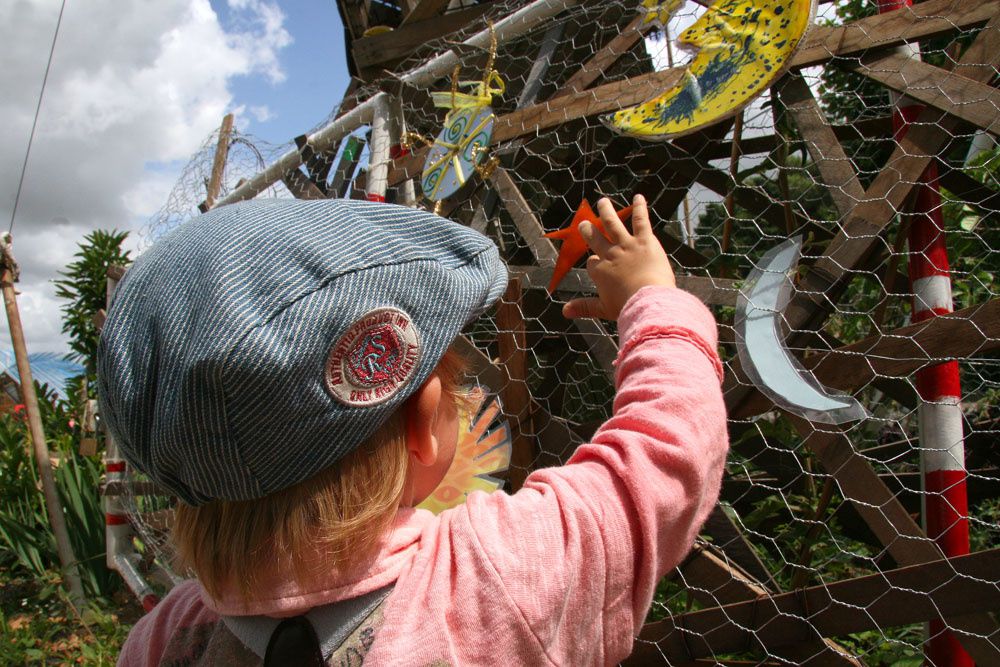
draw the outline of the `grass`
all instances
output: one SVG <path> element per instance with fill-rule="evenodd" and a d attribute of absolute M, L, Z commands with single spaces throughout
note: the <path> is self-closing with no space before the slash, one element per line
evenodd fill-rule
<path fill-rule="evenodd" d="M 70 605 L 57 575 L 51 574 L 44 579 L 19 577 L 6 568 L 0 571 L 0 665 L 114 665 L 121 647 L 131 627 L 142 614 L 141 606 L 124 591 L 117 592 L 111 600 L 95 600 L 87 609 L 77 610 Z"/>

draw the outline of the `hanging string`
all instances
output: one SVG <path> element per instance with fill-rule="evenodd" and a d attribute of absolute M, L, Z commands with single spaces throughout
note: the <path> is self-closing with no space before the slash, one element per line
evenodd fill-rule
<path fill-rule="evenodd" d="M 8 230 L 8 234 L 12 233 L 27 166 L 35 133 L 49 73 L 65 7 L 66 0 L 63 0 L 60 10 L 49 54 L 36 109 L 27 147 L 23 163 Z"/>

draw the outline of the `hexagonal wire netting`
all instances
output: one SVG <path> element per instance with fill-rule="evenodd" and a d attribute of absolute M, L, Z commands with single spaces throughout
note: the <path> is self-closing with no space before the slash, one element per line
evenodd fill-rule
<path fill-rule="evenodd" d="M 1000 488 L 997 451 L 1000 323 L 998 312 L 1000 153 L 994 144 L 1000 29 L 982 26 L 997 13 L 996 3 L 934 0 L 886 18 L 872 2 L 824 4 L 782 78 L 734 117 L 674 141 L 649 142 L 614 133 L 598 116 L 649 98 L 692 59 L 671 41 L 705 10 L 698 1 L 683 4 L 665 30 L 643 25 L 633 6 L 602 2 L 568 3 L 551 17 L 499 39 L 494 65 L 507 87 L 493 102 L 492 173 L 477 173 L 454 195 L 437 204 L 440 213 L 494 237 L 515 279 L 499 308 L 466 331 L 479 382 L 500 397 L 515 445 L 507 489 L 517 488 L 530 470 L 564 461 L 611 412 L 614 324 L 567 321 L 559 312 L 567 299 L 595 291 L 579 264 L 550 296 L 547 290 L 558 246 L 540 234 L 565 227 L 582 201 L 608 196 L 622 206 L 638 191 L 649 199 L 657 234 L 673 260 L 680 284 L 709 304 L 719 321 L 732 446 L 720 501 L 689 558 L 662 581 L 632 660 L 642 664 L 805 664 L 919 664 L 928 636 L 958 641 L 929 659 L 940 665 L 949 651 L 966 650 L 981 664 L 1000 664 L 995 607 L 997 558 L 993 554 L 922 566 L 942 557 L 930 534 L 960 547 L 967 527 L 969 552 L 989 550 L 1000 533 Z M 740 288 L 766 252 L 792 237 L 802 237 L 802 253 L 789 306 L 775 313 L 785 335 L 784 345 L 822 386 L 857 399 L 867 416 L 836 426 L 799 416 L 751 382 L 737 354 L 734 320 Z M 368 76 L 313 133 L 387 90 L 399 100 L 390 142 L 410 148 L 381 163 L 388 201 L 434 208 L 420 193 L 425 144 L 441 131 L 445 110 L 434 107 L 429 93 L 451 90 L 451 67 L 415 84 L 406 76 L 454 47 L 464 80 L 482 79 L 490 48 L 460 44 L 528 3 L 495 2 L 462 30 L 429 42 L 387 71 L 363 70 Z M 369 119 L 341 138 L 309 147 L 300 166 L 258 196 L 364 197 L 376 167 Z M 213 135 L 193 158 L 163 210 L 149 224 L 150 239 L 195 214 L 209 178 L 217 137 Z M 271 145 L 234 133 L 219 199 L 240 197 L 239 185 L 297 148 Z M 128 498 L 147 563 L 168 564 L 164 527 L 147 513 L 171 506 L 133 474 Z M 894 132 L 893 107 L 907 107 L 908 129 Z M 944 484 L 932 476 L 943 455 L 950 473 Z"/>

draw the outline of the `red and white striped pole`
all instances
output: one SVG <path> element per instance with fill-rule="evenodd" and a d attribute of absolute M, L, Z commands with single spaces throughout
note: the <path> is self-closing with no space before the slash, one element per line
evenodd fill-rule
<path fill-rule="evenodd" d="M 106 553 L 106 563 L 108 568 L 118 572 L 134 595 L 140 602 L 146 612 L 151 611 L 160 600 L 151 587 L 140 574 L 137 566 L 139 559 L 133 544 L 133 528 L 121 498 L 125 481 L 126 463 L 119 455 L 116 444 L 109 430 L 105 426 L 105 482 L 106 490 L 118 487 L 114 492 L 104 494 Z M 120 277 L 114 277 L 108 274 L 106 301 L 110 309 L 111 299 Z"/>
<path fill-rule="evenodd" d="M 921 402 L 918 408 L 925 530 L 948 557 L 969 554 L 969 539 L 963 421 L 958 361 L 950 361 L 917 371 L 916 383 Z M 930 164 L 917 187 L 908 239 L 910 256 L 909 271 L 910 285 L 913 296 L 912 321 L 916 323 L 953 311 L 950 271 L 936 164 Z M 973 667 L 974 661 L 940 619 L 929 623 L 930 638 L 925 649 L 926 662 L 937 667 Z M 896 96 L 893 118 L 895 139 L 902 137 L 923 108 L 904 97 Z M 913 0 L 878 0 L 879 12 L 883 13 L 911 5 Z M 911 57 L 920 59 L 919 50 L 908 45 L 899 49 Z"/>

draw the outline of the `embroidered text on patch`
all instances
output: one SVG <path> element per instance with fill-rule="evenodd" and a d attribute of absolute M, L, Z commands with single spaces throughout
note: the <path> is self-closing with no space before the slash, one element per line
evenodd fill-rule
<path fill-rule="evenodd" d="M 410 380 L 417 366 L 420 352 L 419 336 L 409 316 L 397 308 L 380 308 L 367 313 L 353 323 L 332 348 L 326 364 L 326 383 L 330 392 L 339 401 L 350 406 L 363 406 L 381 403 L 392 397 Z"/>

